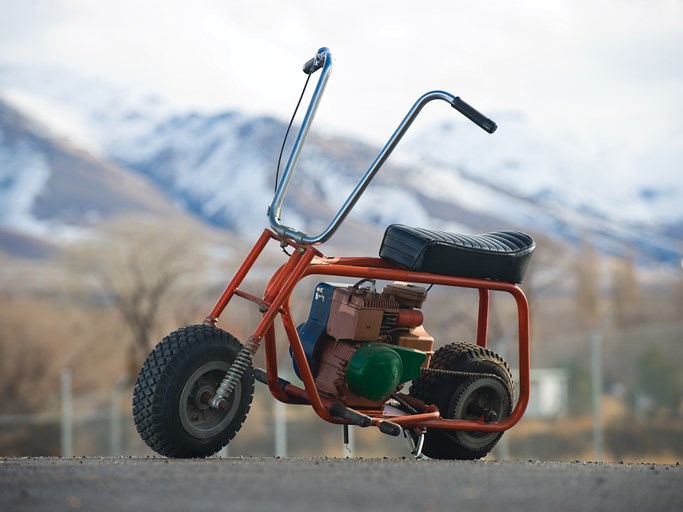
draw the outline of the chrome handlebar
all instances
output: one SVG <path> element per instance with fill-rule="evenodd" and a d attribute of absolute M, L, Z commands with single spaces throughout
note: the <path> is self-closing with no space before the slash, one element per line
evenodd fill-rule
<path fill-rule="evenodd" d="M 336 231 L 360 198 L 371 181 L 388 158 L 425 105 L 434 100 L 442 100 L 447 102 L 455 109 L 461 111 L 464 103 L 459 97 L 443 91 L 432 91 L 423 95 L 418 99 L 404 118 L 325 230 L 314 236 L 281 224 L 281 207 L 304 143 L 313 120 L 333 66 L 333 58 L 329 48 L 321 48 L 313 59 L 306 62 L 303 67 L 304 73 L 311 74 L 322 67 L 322 70 L 297 137 L 268 212 L 270 226 L 280 237 L 291 240 L 300 245 L 317 245 L 326 242 Z M 497 128 L 494 122 L 479 113 L 470 106 L 465 104 L 469 110 L 468 118 L 491 134 Z"/>

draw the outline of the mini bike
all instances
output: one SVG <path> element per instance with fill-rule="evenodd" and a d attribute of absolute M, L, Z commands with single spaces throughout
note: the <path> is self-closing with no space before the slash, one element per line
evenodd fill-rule
<path fill-rule="evenodd" d="M 322 70 L 268 212 L 270 229 L 265 229 L 202 324 L 183 327 L 164 338 L 149 354 L 137 378 L 133 400 L 134 421 L 141 438 L 160 455 L 182 458 L 210 456 L 225 447 L 241 428 L 252 401 L 255 379 L 267 385 L 274 398 L 284 403 L 310 405 L 322 420 L 345 426 L 374 427 L 386 435 L 406 435 L 414 455 L 445 459 L 476 459 L 487 455 L 504 433 L 521 419 L 529 399 L 529 307 L 523 291 L 515 284 L 522 282 L 536 244 L 529 235 L 511 230 L 475 235 L 452 233 L 394 224 L 386 229 L 377 257 L 326 257 L 316 248 L 331 238 L 422 109 L 429 102 L 441 99 L 491 134 L 498 126 L 458 97 L 443 91 L 430 91 L 418 99 L 325 230 L 315 237 L 281 223 L 282 204 L 311 124 L 332 69 L 334 57 L 323 47 L 302 69 L 309 76 Z M 478 290 L 476 343 L 452 342 L 435 350 L 435 341 L 423 326 L 422 308 L 431 285 Z M 519 394 L 515 402 L 512 377 L 507 363 L 487 347 L 490 292 L 510 293 L 517 306 L 518 330 Z M 263 317 L 244 344 L 216 325 L 223 311 L 235 297 L 255 303 Z M 285 263 L 276 270 L 259 297 L 239 288 L 266 246 L 273 241 L 292 251 Z M 354 278 L 355 283 L 343 284 L 323 280 L 314 288 L 309 318 L 297 326 L 289 306 L 296 283 L 308 275 Z M 288 340 L 294 368 L 303 388 L 279 377 L 274 320 L 279 316 Z M 265 350 L 266 370 L 253 367 L 253 356 L 263 343 Z M 378 281 L 388 283 L 378 290 Z"/>

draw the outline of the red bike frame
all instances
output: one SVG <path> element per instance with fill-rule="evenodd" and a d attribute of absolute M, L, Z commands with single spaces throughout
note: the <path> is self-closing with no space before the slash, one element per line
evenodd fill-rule
<path fill-rule="evenodd" d="M 247 343 L 258 348 L 263 340 L 265 347 L 267 384 L 274 398 L 285 403 L 311 405 L 321 418 L 331 423 L 351 424 L 346 420 L 332 416 L 329 411 L 333 401 L 319 394 L 291 313 L 290 302 L 292 292 L 301 279 L 310 275 L 334 276 L 411 282 L 474 289 L 478 291 L 477 344 L 482 347 L 487 346 L 490 291 L 511 293 L 517 305 L 519 368 L 519 396 L 511 414 L 501 422 L 492 422 L 448 419 L 442 417 L 437 407 L 408 396 L 402 396 L 421 413 L 409 414 L 387 406 L 380 410 L 364 410 L 358 411 L 372 418 L 372 425 L 378 426 L 386 419 L 407 429 L 433 428 L 470 431 L 501 432 L 513 427 L 522 417 L 528 404 L 530 383 L 529 306 L 523 291 L 515 284 L 504 282 L 433 274 L 406 270 L 378 258 L 366 257 L 344 257 L 328 258 L 311 245 L 299 245 L 266 228 L 203 323 L 214 325 L 235 295 L 257 303 L 263 316 Z M 239 287 L 265 248 L 272 240 L 294 249 L 287 262 L 278 269 L 268 283 L 261 298 L 242 291 Z M 278 371 L 274 320 L 279 314 L 304 385 L 303 389 L 279 378 Z"/>

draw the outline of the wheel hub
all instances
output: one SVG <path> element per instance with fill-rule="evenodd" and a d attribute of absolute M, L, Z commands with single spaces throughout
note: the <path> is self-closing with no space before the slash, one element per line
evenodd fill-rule
<path fill-rule="evenodd" d="M 497 379 L 485 376 L 472 378 L 461 386 L 461 391 L 455 395 L 450 407 L 449 417 L 474 421 L 494 422 L 509 415 L 510 409 L 507 401 L 505 386 Z M 497 433 L 474 431 L 459 431 L 455 434 L 462 443 L 474 448 L 488 444 L 491 440 L 502 435 Z"/>
<path fill-rule="evenodd" d="M 223 407 L 217 410 L 210 407 L 210 402 L 230 366 L 229 363 L 221 361 L 213 361 L 200 366 L 187 380 L 181 392 L 179 403 L 179 417 L 184 430 L 193 437 L 203 439 L 210 438 L 217 435 L 227 427 L 235 415 L 239 404 L 241 393 L 241 385 L 238 383 Z"/>
<path fill-rule="evenodd" d="M 215 393 L 215 389 L 211 386 L 205 385 L 196 392 L 194 401 L 197 408 L 202 410 L 210 407 L 210 401 Z"/>

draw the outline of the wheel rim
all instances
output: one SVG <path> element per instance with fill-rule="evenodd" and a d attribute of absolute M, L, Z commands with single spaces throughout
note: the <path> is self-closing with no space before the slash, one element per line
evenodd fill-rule
<path fill-rule="evenodd" d="M 480 421 L 482 417 L 494 413 L 496 421 L 500 421 L 509 415 L 511 406 L 511 399 L 504 384 L 496 379 L 488 377 L 483 377 L 467 381 L 454 396 L 454 401 L 451 405 L 449 417 L 462 420 Z M 501 432 L 461 431 L 457 431 L 456 435 L 463 444 L 470 448 L 475 449 L 486 447 L 500 436 Z"/>
<path fill-rule="evenodd" d="M 216 410 L 209 407 L 209 401 L 214 395 L 227 371 L 231 367 L 229 363 L 222 361 L 213 361 L 200 366 L 190 377 L 183 388 L 180 396 L 179 407 L 180 421 L 185 431 L 194 437 L 202 439 L 214 437 L 226 429 L 235 416 L 239 405 L 241 394 L 241 384 L 238 382 L 227 401 L 228 405 L 227 410 L 220 409 Z"/>

